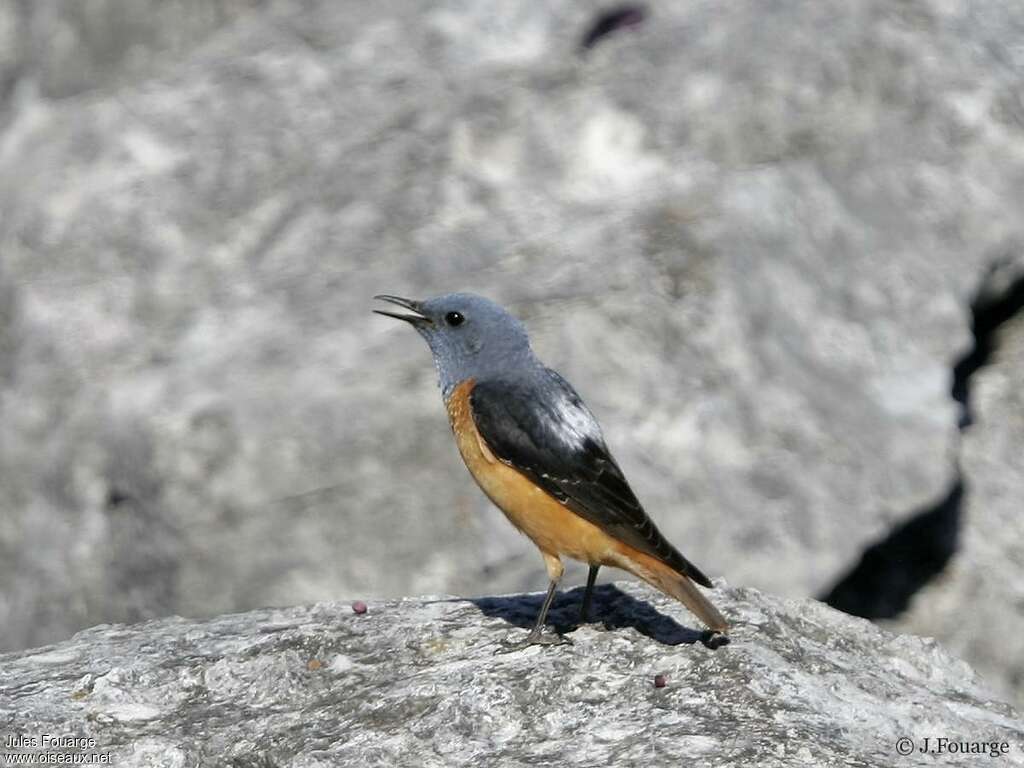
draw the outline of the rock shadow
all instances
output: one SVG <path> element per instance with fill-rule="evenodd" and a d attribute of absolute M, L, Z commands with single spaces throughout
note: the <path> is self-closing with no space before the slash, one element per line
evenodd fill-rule
<path fill-rule="evenodd" d="M 672 618 L 661 613 L 648 603 L 637 599 L 611 583 L 595 586 L 589 618 L 592 624 L 600 624 L 607 632 L 630 628 L 664 645 L 687 645 L 699 642 L 712 650 L 728 643 L 728 637 L 683 626 Z M 509 596 L 471 598 L 472 602 L 488 617 L 500 618 L 519 628 L 528 629 L 532 628 L 544 599 L 543 593 Z M 548 615 L 546 625 L 563 634 L 579 629 L 579 614 L 585 589 L 581 586 L 557 594 Z"/>

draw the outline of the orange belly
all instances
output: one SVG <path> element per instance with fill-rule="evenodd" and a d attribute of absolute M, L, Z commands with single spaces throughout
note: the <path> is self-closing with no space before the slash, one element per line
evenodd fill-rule
<path fill-rule="evenodd" d="M 471 379 L 460 384 L 451 394 L 446 404 L 460 453 L 467 467 L 481 489 L 518 529 L 531 539 L 543 553 L 554 556 L 563 555 L 594 565 L 610 565 L 622 567 L 625 546 L 593 524 L 572 512 L 518 471 L 495 457 L 477 430 L 468 399 L 474 383 Z"/>

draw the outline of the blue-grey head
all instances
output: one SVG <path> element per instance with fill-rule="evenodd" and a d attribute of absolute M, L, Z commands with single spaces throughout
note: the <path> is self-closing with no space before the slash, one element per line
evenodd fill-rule
<path fill-rule="evenodd" d="M 525 328 L 519 320 L 493 301 L 471 293 L 453 293 L 420 301 L 389 295 L 380 295 L 373 297 L 407 309 L 407 314 L 375 309 L 374 312 L 408 322 L 421 334 L 430 347 L 439 375 L 441 389 L 446 399 L 459 383 L 470 378 L 482 381 L 488 378 L 534 367 L 537 363 L 533 355 Z"/>

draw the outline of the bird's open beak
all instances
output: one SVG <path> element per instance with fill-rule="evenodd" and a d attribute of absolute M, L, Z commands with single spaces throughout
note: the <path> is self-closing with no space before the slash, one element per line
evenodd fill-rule
<path fill-rule="evenodd" d="M 431 322 L 429 318 L 419 309 L 421 302 L 391 295 L 375 295 L 374 299 L 385 301 L 403 308 L 410 310 L 412 314 L 398 313 L 383 310 L 373 309 L 375 313 L 405 321 L 415 325 Z"/>

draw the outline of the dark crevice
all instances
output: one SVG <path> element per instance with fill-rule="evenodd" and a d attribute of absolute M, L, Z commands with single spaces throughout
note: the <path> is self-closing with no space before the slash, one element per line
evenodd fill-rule
<path fill-rule="evenodd" d="M 115 486 L 111 486 L 108 491 L 106 503 L 109 510 L 120 506 L 128 502 L 134 502 L 135 500 L 130 494 L 121 490 Z"/>
<path fill-rule="evenodd" d="M 906 610 L 914 594 L 945 569 L 958 547 L 965 483 L 959 471 L 948 493 L 934 504 L 917 512 L 883 539 L 867 548 L 856 566 L 836 583 L 821 599 L 830 606 L 850 614 L 870 619 L 895 618 Z M 972 349 L 957 362 L 953 371 L 952 397 L 961 405 L 960 430 L 969 427 L 973 421 L 970 405 L 970 381 L 973 374 L 991 361 L 997 345 L 997 334 L 1000 327 L 1013 317 L 1024 312 L 1024 275 L 1008 280 L 1004 269 L 1010 262 L 994 263 L 972 303 L 972 330 L 974 338 Z"/>
<path fill-rule="evenodd" d="M 969 382 L 972 374 L 990 361 L 996 345 L 996 334 L 1000 326 L 1019 313 L 1024 312 L 1024 276 L 1015 280 L 1003 290 L 997 293 L 988 289 L 989 279 L 984 282 L 972 305 L 972 330 L 974 341 L 973 349 L 959 361 L 954 368 L 953 396 L 962 406 L 960 426 L 964 429 L 973 422 L 969 398 Z M 989 274 L 990 280 L 996 270 Z"/>
<path fill-rule="evenodd" d="M 580 44 L 581 49 L 585 51 L 593 47 L 601 40 L 607 36 L 620 30 L 637 26 L 645 20 L 647 13 L 645 6 L 629 4 L 615 7 L 600 14 L 582 38 Z"/>
<path fill-rule="evenodd" d="M 947 495 L 936 503 L 919 511 L 885 538 L 868 548 L 857 565 L 820 599 L 831 606 L 846 613 L 870 619 L 894 618 L 905 610 L 914 594 L 945 568 L 957 548 L 964 492 L 964 481 L 958 477 Z"/>

